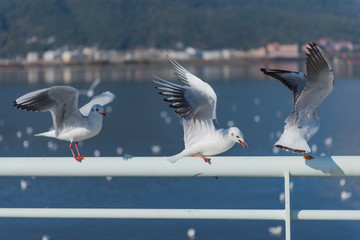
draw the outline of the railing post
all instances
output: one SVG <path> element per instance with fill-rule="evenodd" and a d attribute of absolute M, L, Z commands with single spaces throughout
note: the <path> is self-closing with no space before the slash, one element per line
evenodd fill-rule
<path fill-rule="evenodd" d="M 284 173 L 284 181 L 285 205 L 285 239 L 287 240 L 291 240 L 291 217 L 290 192 L 290 175 L 289 170 L 285 170 Z"/>

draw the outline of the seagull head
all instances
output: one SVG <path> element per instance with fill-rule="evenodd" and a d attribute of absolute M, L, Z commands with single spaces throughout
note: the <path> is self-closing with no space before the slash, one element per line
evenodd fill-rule
<path fill-rule="evenodd" d="M 108 116 L 105 112 L 104 107 L 98 104 L 94 104 L 96 105 L 93 105 L 90 111 L 89 115 L 92 114 L 98 114 L 104 117 L 108 117 Z"/>
<path fill-rule="evenodd" d="M 231 139 L 235 142 L 237 142 L 241 144 L 244 149 L 247 147 L 248 147 L 248 145 L 245 141 L 242 133 L 239 128 L 235 127 L 231 127 L 230 129 L 229 127 L 229 133 L 228 133 Z"/>

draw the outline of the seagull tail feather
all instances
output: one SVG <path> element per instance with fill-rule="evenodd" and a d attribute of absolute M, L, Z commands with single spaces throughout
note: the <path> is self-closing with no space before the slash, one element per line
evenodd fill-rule
<path fill-rule="evenodd" d="M 285 130 L 278 141 L 273 145 L 276 147 L 287 151 L 291 151 L 297 153 L 307 153 L 311 152 L 311 150 L 307 142 L 297 129 L 297 127 L 293 127 L 293 128 Z"/>
<path fill-rule="evenodd" d="M 56 138 L 56 135 L 55 130 L 50 130 L 50 131 L 37 134 L 33 135 L 35 136 L 39 136 L 48 137 Z"/>
<path fill-rule="evenodd" d="M 185 150 L 177 154 L 167 157 L 166 158 L 167 161 L 171 163 L 174 163 L 181 159 L 183 157 L 187 155 L 187 153 L 185 151 Z"/>

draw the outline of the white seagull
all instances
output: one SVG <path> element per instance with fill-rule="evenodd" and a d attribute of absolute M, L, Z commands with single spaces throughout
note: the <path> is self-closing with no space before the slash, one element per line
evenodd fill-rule
<path fill-rule="evenodd" d="M 293 108 L 291 113 L 285 121 L 284 131 L 274 146 L 278 148 L 303 154 L 304 159 L 309 160 L 314 158 L 304 153 L 309 153 L 311 150 L 307 142 L 318 130 L 320 125 L 320 120 L 317 109 L 320 103 L 332 92 L 334 83 L 334 75 L 329 60 L 321 48 L 316 43 L 311 42 L 307 48 L 306 69 L 307 75 L 301 72 L 294 72 L 283 70 L 260 68 L 263 73 L 279 80 L 293 92 Z"/>
<path fill-rule="evenodd" d="M 89 89 L 83 89 L 79 90 L 79 95 L 85 95 L 90 98 L 94 96 L 94 91 L 97 86 L 101 83 L 101 79 L 99 78 L 98 78 L 90 85 Z"/>
<path fill-rule="evenodd" d="M 70 149 L 74 158 L 80 162 L 87 156 L 80 155 L 78 147 L 78 142 L 92 137 L 96 135 L 101 131 L 102 125 L 102 116 L 107 117 L 103 106 L 111 102 L 115 99 L 115 95 L 108 91 L 105 92 L 92 98 L 91 101 L 79 109 L 78 106 L 78 99 L 79 93 L 77 89 L 69 86 L 56 86 L 39 90 L 28 93 L 16 99 L 13 104 L 15 107 L 20 109 L 41 112 L 50 111 L 53 119 L 53 130 L 35 135 L 36 136 L 52 137 L 61 140 L 70 141 Z M 72 142 L 76 142 L 75 146 L 78 154 L 76 157 L 72 148 Z"/>
<path fill-rule="evenodd" d="M 210 85 L 189 72 L 176 61 L 168 57 L 168 59 L 174 69 L 177 76 L 182 85 L 167 81 L 158 77 L 154 76 L 157 80 L 153 81 L 158 84 L 157 89 L 161 90 L 160 94 L 166 96 L 164 100 L 171 103 L 169 106 L 176 109 L 175 112 L 180 115 L 183 119 L 184 139 L 185 149 L 181 152 L 166 159 L 173 163 L 185 156 L 190 156 L 201 157 L 205 162 L 210 163 L 210 158 L 204 157 L 207 156 L 219 154 L 228 150 L 238 141 L 243 147 L 247 146 L 242 133 L 237 127 L 233 127 L 226 129 L 220 128 L 216 116 L 216 108 L 217 98 L 216 94 Z"/>

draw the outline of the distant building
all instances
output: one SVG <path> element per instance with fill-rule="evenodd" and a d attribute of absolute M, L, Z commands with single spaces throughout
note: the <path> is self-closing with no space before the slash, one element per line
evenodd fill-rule
<path fill-rule="evenodd" d="M 241 58 L 245 58 L 247 56 L 247 52 L 243 50 L 235 50 L 234 53 L 234 57 Z"/>
<path fill-rule="evenodd" d="M 45 52 L 44 51 L 43 57 L 43 61 L 47 63 L 52 63 L 61 61 L 61 51 L 59 50 L 50 50 Z"/>
<path fill-rule="evenodd" d="M 334 51 L 334 49 L 335 41 L 333 39 L 329 38 L 322 38 L 317 41 L 317 43 L 318 45 L 323 48 L 327 51 Z"/>
<path fill-rule="evenodd" d="M 267 56 L 267 52 L 265 47 L 261 47 L 254 49 L 250 49 L 247 53 L 247 57 L 254 58 L 265 58 Z"/>
<path fill-rule="evenodd" d="M 188 51 L 184 50 L 185 51 L 181 50 L 177 51 L 173 50 L 171 50 L 167 51 L 167 52 L 170 58 L 176 59 L 179 60 L 187 60 L 191 59 L 191 55 Z M 163 56 L 166 56 L 166 53 L 164 52 Z"/>
<path fill-rule="evenodd" d="M 126 52 L 125 57 L 125 61 L 130 62 L 132 61 L 137 62 L 145 62 L 149 61 L 158 60 L 161 58 L 162 52 L 159 50 L 155 48 L 147 48 L 137 47 L 133 49 Z"/>
<path fill-rule="evenodd" d="M 100 60 L 97 58 L 100 58 L 100 54 L 98 49 L 93 47 L 94 48 L 89 47 L 85 47 L 82 51 L 84 55 L 85 54 L 87 58 L 87 59 L 92 60 Z"/>
<path fill-rule="evenodd" d="M 71 50 L 73 51 L 64 51 L 61 56 L 61 58 L 64 63 L 79 62 L 83 61 L 87 59 L 87 56 L 83 53 L 79 51 L 75 50 Z"/>
<path fill-rule="evenodd" d="M 35 63 L 39 61 L 39 54 L 36 52 L 28 52 L 26 58 L 26 62 L 29 63 Z"/>
<path fill-rule="evenodd" d="M 335 51 L 353 51 L 354 49 L 354 47 L 352 43 L 348 41 L 339 41 L 335 43 L 334 47 Z"/>
<path fill-rule="evenodd" d="M 63 62 L 68 63 L 70 63 L 72 56 L 72 55 L 71 51 L 64 51 L 62 54 L 61 58 Z"/>
<path fill-rule="evenodd" d="M 223 49 L 219 50 L 206 50 L 201 52 L 201 55 L 202 59 L 207 60 L 227 60 L 233 57 L 236 57 L 236 51 L 234 50 L 226 49 Z"/>
<path fill-rule="evenodd" d="M 213 50 L 211 51 L 203 51 L 202 54 L 202 58 L 205 60 L 217 60 L 222 59 L 222 51 L 220 50 Z"/>
<path fill-rule="evenodd" d="M 354 44 L 349 41 L 341 40 L 343 41 L 334 41 L 333 39 L 329 38 L 322 38 L 317 41 L 317 43 L 318 45 L 328 52 L 337 52 L 350 51 L 348 52 L 354 51 Z M 303 46 L 304 51 L 307 45 L 307 44 Z"/>
<path fill-rule="evenodd" d="M 232 49 L 223 49 L 222 52 L 222 58 L 224 59 L 228 59 L 232 58 L 236 56 L 236 50 Z"/>
<path fill-rule="evenodd" d="M 266 53 L 268 58 L 298 58 L 299 56 L 299 45 L 297 44 L 289 44 L 285 45 L 277 43 L 269 43 L 268 45 L 267 43 L 266 49 L 267 53 Z"/>

